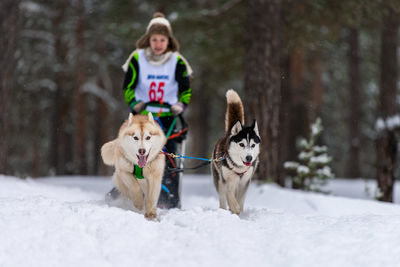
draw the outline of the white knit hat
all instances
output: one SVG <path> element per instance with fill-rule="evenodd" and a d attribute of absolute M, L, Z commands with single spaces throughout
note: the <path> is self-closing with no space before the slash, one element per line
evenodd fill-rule
<path fill-rule="evenodd" d="M 156 17 L 152 19 L 149 23 L 146 30 L 146 33 L 148 33 L 151 26 L 155 24 L 160 24 L 164 25 L 169 29 L 167 30 L 172 31 L 171 26 L 168 20 L 164 17 Z"/>

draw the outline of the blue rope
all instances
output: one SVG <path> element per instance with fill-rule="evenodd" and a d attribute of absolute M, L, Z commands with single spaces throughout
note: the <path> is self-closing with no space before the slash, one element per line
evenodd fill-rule
<path fill-rule="evenodd" d="M 161 186 L 162 190 L 166 191 L 169 195 L 170 193 L 170 192 L 168 188 L 163 184 Z"/>
<path fill-rule="evenodd" d="M 194 159 L 205 161 L 211 162 L 215 160 L 217 159 L 210 159 L 209 159 L 197 157 L 194 157 L 184 156 L 180 154 L 177 154 L 176 158 Z M 223 158 L 225 157 L 220 157 L 219 159 L 218 157 L 218 161 L 221 160 L 225 159 Z"/>

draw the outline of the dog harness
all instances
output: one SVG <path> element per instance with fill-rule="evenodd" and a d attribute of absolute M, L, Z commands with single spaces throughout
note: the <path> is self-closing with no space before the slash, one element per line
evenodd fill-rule
<path fill-rule="evenodd" d="M 248 167 L 247 170 L 246 170 L 243 172 L 238 172 L 234 171 L 234 173 L 240 177 L 241 179 L 242 177 L 252 166 L 252 165 Z M 237 166 L 238 167 L 233 161 L 228 154 L 226 158 L 227 159 L 227 163 L 228 167 L 233 168 L 229 166 L 229 160 L 233 166 Z"/>
<path fill-rule="evenodd" d="M 144 179 L 143 174 L 143 167 L 139 167 L 138 165 L 134 165 L 134 169 L 132 174 L 137 178 L 135 179 Z M 169 194 L 170 194 L 170 192 L 168 188 L 164 185 L 162 183 L 161 188 L 164 190 Z"/>
<path fill-rule="evenodd" d="M 138 166 L 139 165 L 134 165 L 133 174 L 137 179 L 144 179 L 143 174 L 143 168 Z"/>
<path fill-rule="evenodd" d="M 246 169 L 248 170 L 244 170 L 246 171 L 240 173 L 235 171 L 235 175 L 236 173 L 240 178 L 249 170 L 251 166 L 250 166 Z"/>

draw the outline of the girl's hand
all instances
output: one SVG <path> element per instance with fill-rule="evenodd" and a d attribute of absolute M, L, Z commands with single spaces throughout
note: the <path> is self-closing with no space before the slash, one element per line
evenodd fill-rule
<path fill-rule="evenodd" d="M 184 111 L 185 107 L 183 103 L 179 102 L 171 106 L 171 113 L 175 116 L 179 115 L 180 114 Z"/>
<path fill-rule="evenodd" d="M 141 112 L 145 107 L 145 103 L 141 101 L 137 103 L 133 108 L 133 112 L 135 112 L 137 114 Z"/>

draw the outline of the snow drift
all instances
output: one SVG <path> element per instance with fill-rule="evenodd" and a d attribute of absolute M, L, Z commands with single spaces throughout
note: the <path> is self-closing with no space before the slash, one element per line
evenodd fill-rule
<path fill-rule="evenodd" d="M 105 204 L 104 195 L 111 187 L 110 178 L 64 177 L 22 180 L 12 177 L 0 176 L 0 266 L 193 266 L 386 266 L 396 266 L 400 261 L 400 205 L 387 204 L 369 200 L 354 199 L 301 192 L 279 188 L 273 185 L 250 186 L 244 212 L 239 217 L 227 211 L 218 209 L 217 195 L 214 190 L 210 176 L 184 176 L 183 187 L 183 210 L 158 210 L 159 221 L 147 221 L 141 214 L 119 207 Z"/>

